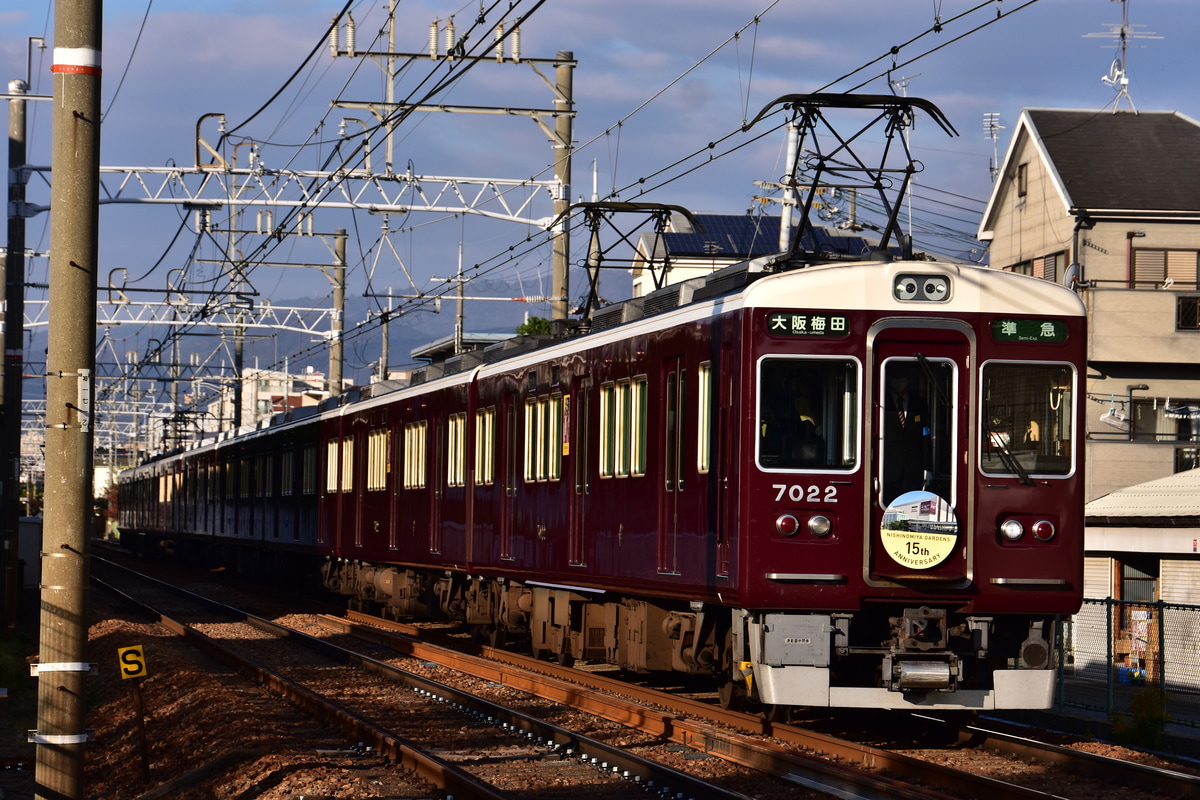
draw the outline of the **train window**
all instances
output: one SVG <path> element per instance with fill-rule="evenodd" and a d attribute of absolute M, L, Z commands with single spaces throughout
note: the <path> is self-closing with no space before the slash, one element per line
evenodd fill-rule
<path fill-rule="evenodd" d="M 631 387 L 630 410 L 630 472 L 637 477 L 646 474 L 647 455 L 648 383 L 645 377 L 634 378 Z"/>
<path fill-rule="evenodd" d="M 527 482 L 553 480 L 560 480 L 562 456 L 561 443 L 563 427 L 563 403 L 561 394 L 539 397 L 526 400 L 525 429 L 525 466 L 524 477 Z"/>
<path fill-rule="evenodd" d="M 632 380 L 628 379 L 601 385 L 600 440 L 600 477 L 640 476 L 645 474 L 647 461 L 647 378 L 642 376 Z"/>
<path fill-rule="evenodd" d="M 600 437 L 599 470 L 601 477 L 613 477 L 615 470 L 614 437 L 615 419 L 615 384 L 607 383 L 600 386 L 600 420 L 601 428 Z"/>
<path fill-rule="evenodd" d="M 239 494 L 241 498 L 247 498 L 250 494 L 250 488 L 251 476 L 250 463 L 248 459 L 241 459 L 239 462 Z"/>
<path fill-rule="evenodd" d="M 345 492 L 349 492 L 353 490 L 355 440 L 352 436 L 344 438 L 342 442 L 341 485 L 341 491 Z"/>
<path fill-rule="evenodd" d="M 985 473 L 1023 476 L 1034 475 L 1068 475 L 1073 470 L 1072 443 L 1074 425 L 1072 400 L 1075 375 L 1073 368 L 1066 364 L 987 362 L 982 371 L 981 438 L 981 468 Z"/>
<path fill-rule="evenodd" d="M 527 399 L 525 403 L 524 438 L 524 481 L 529 482 L 536 481 L 538 472 L 538 459 L 539 451 L 537 440 L 540 429 L 538 422 L 538 408 L 537 399 L 532 397 Z"/>
<path fill-rule="evenodd" d="M 475 423 L 475 449 L 474 460 L 475 480 L 478 485 L 490 485 L 494 484 L 495 412 L 495 407 L 488 407 L 477 412 Z"/>
<path fill-rule="evenodd" d="M 372 431 L 368 436 L 368 449 L 367 491 L 379 491 L 386 490 L 388 475 L 390 471 L 389 457 L 391 450 L 391 430 L 384 428 Z"/>
<path fill-rule="evenodd" d="M 281 469 L 280 494 L 285 497 L 292 496 L 294 492 L 294 486 L 295 454 L 293 449 L 288 449 L 281 452 Z"/>
<path fill-rule="evenodd" d="M 339 461 L 338 457 L 340 450 L 340 440 L 336 439 L 331 439 L 327 444 L 326 467 L 326 493 L 334 493 L 338 491 L 338 465 Z"/>
<path fill-rule="evenodd" d="M 549 480 L 559 480 L 561 476 L 563 445 L 564 413 L 563 396 L 555 393 L 548 398 L 548 412 L 546 438 L 547 458 L 547 476 Z"/>
<path fill-rule="evenodd" d="M 417 489 L 424 488 L 426 483 L 426 457 L 427 421 L 416 422 L 405 425 L 404 448 L 404 489 Z"/>
<path fill-rule="evenodd" d="M 758 395 L 758 463 L 764 469 L 819 469 L 850 470 L 856 467 L 858 458 L 859 372 L 856 362 L 844 359 L 769 358 L 760 361 Z"/>
<path fill-rule="evenodd" d="M 456 413 L 449 416 L 448 436 L 447 486 L 458 487 L 465 486 L 466 466 L 466 444 L 465 440 L 466 424 L 466 413 Z"/>
<path fill-rule="evenodd" d="M 318 484 L 317 453 L 316 445 L 305 447 L 303 451 L 302 478 L 302 490 L 305 495 L 312 495 L 316 493 Z"/>
<path fill-rule="evenodd" d="M 697 375 L 698 413 L 697 470 L 702 474 L 709 472 L 711 462 L 711 448 L 712 438 L 711 434 L 712 414 L 712 370 L 710 362 L 700 364 Z"/>

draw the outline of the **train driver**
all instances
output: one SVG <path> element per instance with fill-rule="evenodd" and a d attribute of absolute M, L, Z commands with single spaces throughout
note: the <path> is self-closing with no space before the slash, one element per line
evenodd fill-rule
<path fill-rule="evenodd" d="M 905 493 L 928 488 L 931 478 L 930 467 L 932 459 L 930 417 L 927 403 L 917 390 L 906 363 L 892 361 L 887 368 L 887 390 L 883 410 L 883 501 L 886 505 Z"/>

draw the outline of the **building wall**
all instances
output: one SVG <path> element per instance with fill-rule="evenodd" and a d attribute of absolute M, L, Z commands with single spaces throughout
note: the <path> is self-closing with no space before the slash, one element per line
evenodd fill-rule
<path fill-rule="evenodd" d="M 1181 295 L 1195 295 L 1191 292 L 1096 288 L 1085 291 L 1084 298 L 1092 323 L 1089 335 L 1089 362 L 1175 363 L 1192 360 L 1200 344 L 1200 331 L 1175 331 L 1177 301 Z"/>
<path fill-rule="evenodd" d="M 1104 442 L 1088 441 L 1085 450 L 1086 469 L 1085 478 L 1085 503 L 1126 487 L 1168 476 L 1174 473 L 1175 448 L 1168 443 L 1132 443 L 1125 441 Z"/>
<path fill-rule="evenodd" d="M 1112 595 L 1112 559 L 1107 557 L 1086 557 L 1084 567 L 1084 597 L 1090 599 L 1104 599 Z"/>
<path fill-rule="evenodd" d="M 1187 559 L 1163 559 L 1160 564 L 1159 594 L 1162 601 L 1168 603 L 1200 605 L 1200 555 Z M 1192 638 L 1193 643 L 1200 642 L 1200 638 Z"/>
<path fill-rule="evenodd" d="M 995 267 L 1005 268 L 1053 253 L 1067 252 L 1067 264 L 1072 261 L 1072 236 L 1074 223 L 1051 175 L 1036 149 L 1023 137 L 1016 156 L 1011 159 L 1009 170 L 1001 179 L 1005 184 L 997 189 L 1000 193 L 993 239 L 989 247 L 990 263 Z M 1025 195 L 1019 194 L 1019 171 L 1025 165 Z"/>

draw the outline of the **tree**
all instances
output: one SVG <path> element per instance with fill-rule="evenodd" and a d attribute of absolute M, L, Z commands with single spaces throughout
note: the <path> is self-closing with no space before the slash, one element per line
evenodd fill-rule
<path fill-rule="evenodd" d="M 540 317 L 528 317 L 521 325 L 517 326 L 516 331 L 517 335 L 526 335 L 547 334 L 551 333 L 551 324 L 550 320 Z"/>

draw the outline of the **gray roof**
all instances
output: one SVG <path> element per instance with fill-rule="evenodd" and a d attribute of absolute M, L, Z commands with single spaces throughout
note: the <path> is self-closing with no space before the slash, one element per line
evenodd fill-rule
<path fill-rule="evenodd" d="M 1087 503 L 1085 512 L 1088 525 L 1138 525 L 1160 526 L 1180 523 L 1194 525 L 1200 514 L 1200 469 L 1191 469 L 1163 478 L 1121 489 Z"/>
<path fill-rule="evenodd" d="M 1028 109 L 1027 114 L 1054 170 L 1058 173 L 1071 207 L 1090 210 L 1197 211 L 1200 207 L 1200 124 L 1177 112 L 1130 112 Z"/>
<path fill-rule="evenodd" d="M 661 235 L 661 243 L 672 258 L 714 258 L 727 257 L 736 259 L 753 258 L 778 252 L 781 218 L 776 216 L 697 214 L 693 217 L 700 228 L 695 228 L 681 215 L 672 216 L 672 228 Z M 877 245 L 878 237 L 870 238 L 860 233 L 822 226 L 808 226 L 802 235 L 800 246 L 805 251 L 860 256 L 871 252 Z M 664 254 L 661 249 L 656 249 L 655 256 L 661 258 Z M 893 252 L 899 253 L 899 249 L 893 246 Z"/>

